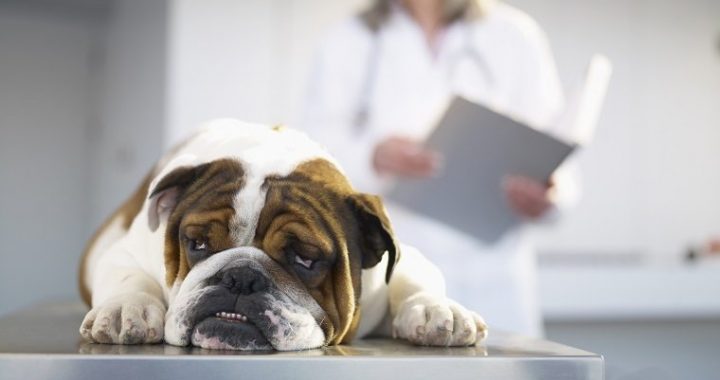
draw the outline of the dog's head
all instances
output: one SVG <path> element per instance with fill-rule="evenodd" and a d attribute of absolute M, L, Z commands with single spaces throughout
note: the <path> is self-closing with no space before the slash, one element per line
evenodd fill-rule
<path fill-rule="evenodd" d="M 169 290 L 169 306 L 164 337 L 169 343 L 180 345 L 191 344 L 205 348 L 298 350 L 338 343 L 351 338 L 359 318 L 360 281 L 362 269 L 376 266 L 387 253 L 386 280 L 399 256 L 388 219 L 379 198 L 355 192 L 345 177 L 329 159 L 308 154 L 281 153 L 287 149 L 292 150 L 295 142 L 277 144 L 271 134 L 263 133 L 269 140 L 252 149 L 278 151 L 270 160 L 244 152 L 232 157 L 221 157 L 201 164 L 179 166 L 159 176 L 151 185 L 146 209 L 149 228 L 163 236 L 166 282 Z"/>

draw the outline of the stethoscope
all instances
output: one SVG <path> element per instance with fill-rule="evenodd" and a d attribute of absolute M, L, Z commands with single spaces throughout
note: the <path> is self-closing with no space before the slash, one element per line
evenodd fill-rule
<path fill-rule="evenodd" d="M 377 74 L 380 58 L 381 40 L 382 28 L 372 32 L 372 45 L 366 63 L 366 68 L 364 74 L 364 78 L 358 99 L 358 104 L 353 122 L 356 132 L 361 132 L 365 130 L 371 111 L 371 98 L 377 79 Z M 451 53 L 448 59 L 449 63 L 446 75 L 448 84 L 452 86 L 457 69 L 461 63 L 467 60 L 478 70 L 489 88 L 493 87 L 495 83 L 490 67 L 485 59 L 472 42 L 472 30 L 468 22 L 462 24 L 464 35 L 463 48 Z"/>

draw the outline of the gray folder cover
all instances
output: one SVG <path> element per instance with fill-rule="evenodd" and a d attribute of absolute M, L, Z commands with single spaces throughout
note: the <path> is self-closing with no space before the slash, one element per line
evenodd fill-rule
<path fill-rule="evenodd" d="M 387 196 L 395 202 L 410 209 L 436 219 L 489 244 L 495 242 L 507 232 L 520 224 L 521 220 L 512 213 L 502 192 L 501 183 L 504 175 L 524 175 L 540 181 L 547 181 L 553 172 L 572 151 L 575 147 L 484 107 L 460 98 L 455 98 L 437 126 L 426 142 L 427 146 L 442 153 L 445 159 L 445 165 L 439 176 L 429 179 L 410 180 L 406 179 L 399 180 Z"/>

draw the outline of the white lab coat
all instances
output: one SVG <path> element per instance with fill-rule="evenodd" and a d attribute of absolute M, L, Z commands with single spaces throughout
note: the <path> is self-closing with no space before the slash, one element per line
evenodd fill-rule
<path fill-rule="evenodd" d="M 356 18 L 348 20 L 335 28 L 321 46 L 310 80 L 301 126 L 314 138 L 324 144 L 335 155 L 358 191 L 381 194 L 387 191 L 391 179 L 380 176 L 372 169 L 371 156 L 376 143 L 391 135 L 401 135 L 421 139 L 428 135 L 434 122 L 453 93 L 477 102 L 487 104 L 538 127 L 552 125 L 563 108 L 564 100 L 550 49 L 542 31 L 529 16 L 507 5 L 497 4 L 478 21 L 453 23 L 442 33 L 437 51 L 431 52 L 418 25 L 399 6 L 395 7 L 387 23 L 375 35 Z M 449 295 L 470 308 L 480 312 L 492 327 L 537 336 L 543 334 L 537 297 L 535 256 L 525 230 L 519 230 L 509 234 L 496 244 L 489 246 L 439 223 L 385 202 L 399 240 L 417 247 L 445 272 Z M 367 123 L 359 128 L 355 122 L 363 98 L 367 98 Z M 482 62 L 473 59 L 467 49 L 471 46 L 481 56 Z M 558 189 L 562 195 L 565 186 L 559 183 Z M 562 136 L 564 131 L 551 131 Z"/>

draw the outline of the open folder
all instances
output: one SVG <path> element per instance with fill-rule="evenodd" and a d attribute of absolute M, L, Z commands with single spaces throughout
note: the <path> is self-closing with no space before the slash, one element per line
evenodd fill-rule
<path fill-rule="evenodd" d="M 576 144 L 562 141 L 485 107 L 456 96 L 451 102 L 444 115 L 426 142 L 426 146 L 442 153 L 446 163 L 437 177 L 417 180 L 405 179 L 399 180 L 387 196 L 397 204 L 445 223 L 488 244 L 494 243 L 506 233 L 521 224 L 522 220 L 511 211 L 501 187 L 505 175 L 523 175 L 546 183 L 554 171 L 576 149 Z M 572 100 L 561 122 L 575 124 L 569 128 L 575 132 L 574 139 L 586 144 L 591 137 L 610 74 L 609 62 L 602 56 L 592 61 L 582 91 Z"/>

